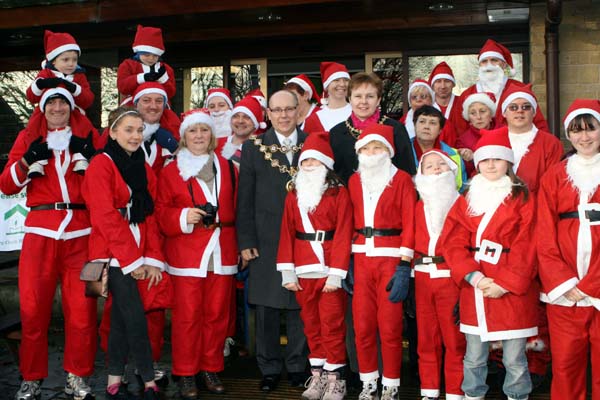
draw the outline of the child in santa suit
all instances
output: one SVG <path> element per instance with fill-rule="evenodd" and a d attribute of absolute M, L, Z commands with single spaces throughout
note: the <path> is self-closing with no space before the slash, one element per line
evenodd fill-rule
<path fill-rule="evenodd" d="M 86 78 L 84 69 L 77 64 L 81 51 L 73 36 L 67 33 L 57 33 L 46 30 L 44 36 L 45 58 L 42 63 L 42 68 L 26 92 L 27 98 L 31 104 L 35 105 L 42 102 L 43 96 L 47 89 L 60 88 L 67 90 L 73 101 L 73 108 L 77 107 L 77 112 L 73 112 L 73 117 L 81 121 L 81 125 L 88 125 L 89 129 L 78 131 L 72 131 L 73 138 L 70 148 L 73 153 L 74 172 L 83 174 L 89 165 L 88 161 L 95 152 L 92 142 L 92 124 L 85 116 L 84 110 L 92 106 L 94 95 Z M 29 144 L 39 138 L 35 133 L 39 132 L 45 120 L 43 116 L 43 107 L 36 107 L 29 120 L 28 126 L 30 134 L 28 138 Z M 45 175 L 44 168 L 48 161 L 44 160 L 36 162 L 29 166 L 28 173 L 29 179 Z"/>
<path fill-rule="evenodd" d="M 119 66 L 117 74 L 117 86 L 120 93 L 125 96 L 132 96 L 138 86 L 146 82 L 156 82 L 162 84 L 166 92 L 168 100 L 172 98 L 176 92 L 174 73 L 173 69 L 166 63 L 161 58 L 165 51 L 161 28 L 145 27 L 139 24 L 132 47 L 134 54 L 130 59 L 124 60 Z"/>
<path fill-rule="evenodd" d="M 600 223 L 600 133 L 600 100 L 576 99 L 569 108 L 564 119 L 565 132 L 574 149 L 574 154 L 549 169 L 542 179 L 538 196 L 538 208 L 537 245 L 542 292 L 541 299 L 547 303 L 547 313 L 552 344 L 552 375 L 551 397 L 578 400 L 586 400 L 586 378 L 588 370 L 588 355 L 591 354 L 592 399 L 600 399 L 600 382 L 599 377 L 600 355 L 600 258 L 596 252 L 600 247 L 600 232 L 597 227 Z"/>
<path fill-rule="evenodd" d="M 333 152 L 326 132 L 315 132 L 308 137 L 299 158 L 300 168 L 295 178 L 296 190 L 287 194 L 282 224 L 277 260 L 277 269 L 282 272 L 284 287 L 294 292 L 301 308 L 301 316 L 310 351 L 309 359 L 312 373 L 302 398 L 308 400 L 334 400 L 343 399 L 346 393 L 344 374 L 346 358 L 345 335 L 346 331 L 344 318 L 347 298 L 345 291 L 341 290 L 341 280 L 346 277 L 350 256 L 352 232 L 352 213 L 350 200 L 347 190 L 333 172 Z"/>
<path fill-rule="evenodd" d="M 440 373 L 443 362 L 447 400 L 463 400 L 461 385 L 463 378 L 463 360 L 466 344 L 464 336 L 455 322 L 454 308 L 459 299 L 459 288 L 450 277 L 450 271 L 444 259 L 440 238 L 447 214 L 459 196 L 455 181 L 458 170 L 457 164 L 443 151 L 432 149 L 422 155 L 415 179 L 416 187 L 421 199 L 417 204 L 415 212 L 415 249 L 418 258 L 414 259 L 416 305 L 418 332 L 419 375 L 421 382 L 421 394 L 424 400 L 438 399 L 440 395 Z"/>
<path fill-rule="evenodd" d="M 461 288 L 460 299 L 460 331 L 466 334 L 467 345 L 464 360 L 464 377 L 462 387 L 466 399 L 483 399 L 488 389 L 486 383 L 489 342 L 502 340 L 503 352 L 503 361 L 506 371 L 502 389 L 509 399 L 527 399 L 532 387 L 525 353 L 527 338 L 538 334 L 537 311 L 538 291 L 532 283 L 536 275 L 534 259 L 535 251 L 533 245 L 534 199 L 529 195 L 525 184 L 515 176 L 512 167 L 514 156 L 507 133 L 498 131 L 485 133 L 478 142 L 474 155 L 474 162 L 479 172 L 472 180 L 466 198 L 459 197 L 448 214 L 442 241 L 445 259 L 451 270 L 451 276 Z"/>
<path fill-rule="evenodd" d="M 414 239 L 414 209 L 416 201 L 416 194 L 410 175 L 392 165 L 391 160 L 395 152 L 392 126 L 373 124 L 363 130 L 355 144 L 355 148 L 358 155 L 358 171 L 349 179 L 349 190 L 353 206 L 355 237 L 352 247 L 354 255 L 354 294 L 353 305 L 354 323 L 360 378 L 364 385 L 359 399 L 378 399 L 377 381 L 379 377 L 377 335 L 380 339 L 383 365 L 383 385 L 382 400 L 398 399 L 402 353 L 402 300 L 407 297 L 410 275 L 410 261 L 413 255 Z"/>

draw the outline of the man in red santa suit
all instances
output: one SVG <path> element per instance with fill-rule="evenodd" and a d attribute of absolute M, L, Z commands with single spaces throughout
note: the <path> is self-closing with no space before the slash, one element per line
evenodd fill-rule
<path fill-rule="evenodd" d="M 74 111 L 74 100 L 70 92 L 62 87 L 44 90 L 40 102 L 40 108 L 43 113 L 42 123 L 44 131 L 35 133 L 41 137 L 28 145 L 25 140 L 29 134 L 26 129 L 20 132 L 10 153 L 7 164 L 0 178 L 0 189 L 5 195 L 17 194 L 26 187 L 27 205 L 30 209 L 25 222 L 25 233 L 19 263 L 19 291 L 22 334 L 19 356 L 19 367 L 23 379 L 19 390 L 15 396 L 15 400 L 31 400 L 41 398 L 41 381 L 48 376 L 48 331 L 56 285 L 60 280 L 65 327 L 65 342 L 63 367 L 67 374 L 65 393 L 73 396 L 76 400 L 91 399 L 93 394 L 86 378 L 93 373 L 97 339 L 96 332 L 96 300 L 84 296 L 85 284 L 78 278 L 82 267 L 88 260 L 88 236 L 91 230 L 88 212 L 81 194 L 82 176 L 74 172 L 69 145 L 73 136 L 72 131 L 78 130 L 80 135 L 87 135 L 92 129 L 92 135 L 97 137 L 97 131 L 88 124 L 81 123 L 87 118 L 76 119 Z M 48 160 L 45 175 L 32 180 L 27 178 L 28 165 L 41 160 Z"/>
<path fill-rule="evenodd" d="M 600 344 L 600 258 L 596 252 L 600 247 L 600 236 L 597 226 L 600 222 L 600 135 L 600 101 L 589 99 L 576 99 L 568 109 L 564 121 L 566 135 L 574 149 L 574 154 L 562 162 L 551 167 L 542 179 L 538 199 L 537 251 L 540 264 L 539 271 L 542 287 L 541 300 L 547 303 L 547 312 L 552 344 L 552 373 L 551 398 L 558 399 L 584 400 L 588 398 L 587 387 L 591 386 L 593 400 L 600 399 L 600 352 L 597 348 Z M 591 385 L 585 381 L 588 374 L 588 358 L 591 354 Z"/>
<path fill-rule="evenodd" d="M 364 129 L 355 144 L 355 149 L 358 156 L 358 171 L 349 179 L 349 190 L 354 209 L 355 238 L 352 247 L 354 255 L 354 288 L 353 311 L 360 379 L 364 385 L 359 398 L 363 400 L 378 399 L 377 381 L 380 375 L 378 369 L 377 333 L 380 339 L 383 365 L 382 400 L 399 399 L 400 374 L 402 355 L 402 322 L 403 308 L 402 301 L 407 297 L 410 277 L 410 261 L 413 257 L 414 237 L 414 211 L 416 195 L 410 175 L 392 165 L 391 160 L 395 153 L 393 127 L 381 124 L 372 124 Z"/>
<path fill-rule="evenodd" d="M 514 67 L 511 52 L 504 46 L 489 38 L 480 50 L 478 59 L 479 65 L 479 75 L 478 82 L 465 90 L 457 100 L 451 119 L 455 128 L 455 132 L 463 132 L 468 128 L 468 124 L 464 119 L 460 117 L 462 112 L 462 104 L 467 97 L 474 93 L 491 92 L 499 102 L 509 84 L 524 85 L 523 83 L 506 76 L 507 70 L 510 76 L 514 75 Z M 539 107 L 535 112 L 534 119 L 534 123 L 538 129 L 549 131 L 547 123 Z M 496 118 L 497 124 L 502 120 L 502 112 L 501 107 L 497 107 Z"/>
<path fill-rule="evenodd" d="M 415 251 L 418 255 L 414 262 L 415 278 L 415 288 L 418 335 L 419 373 L 423 400 L 431 400 L 440 398 L 440 373 L 443 362 L 447 400 L 462 400 L 464 395 L 461 386 L 463 378 L 463 360 L 466 344 L 464 336 L 455 322 L 456 317 L 454 309 L 459 299 L 459 288 L 450 277 L 450 271 L 444 260 L 442 247 L 439 240 L 447 214 L 459 195 L 456 189 L 455 179 L 458 172 L 458 166 L 448 155 L 440 150 L 433 149 L 424 153 L 421 158 L 415 179 L 415 183 L 421 199 L 416 205 L 415 216 Z"/>
<path fill-rule="evenodd" d="M 434 93 L 433 106 L 442 112 L 447 121 L 451 119 L 456 97 L 453 92 L 456 82 L 452 70 L 448 64 L 442 61 L 434 67 L 429 76 L 429 84 Z M 441 139 L 445 142 L 450 144 L 450 146 L 454 146 L 458 135 L 454 130 L 454 125 L 451 123 L 446 123 L 441 134 Z"/>
<path fill-rule="evenodd" d="M 301 316 L 310 351 L 309 358 L 312 375 L 301 398 L 308 400 L 342 400 L 346 394 L 345 375 L 346 355 L 345 336 L 346 332 L 344 317 L 348 297 L 341 287 L 341 280 L 346 277 L 350 256 L 352 233 L 352 208 L 347 190 L 333 172 L 333 152 L 330 146 L 327 131 L 311 133 L 306 141 L 299 159 L 300 168 L 295 178 L 295 191 L 288 193 L 286 199 L 277 259 L 277 269 L 282 272 L 283 286 L 294 293 L 301 307 Z"/>
<path fill-rule="evenodd" d="M 231 95 L 229 90 L 225 88 L 214 88 L 209 89 L 207 97 L 205 101 L 205 106 L 209 111 L 215 127 L 215 132 L 216 138 L 226 137 L 232 135 L 231 122 L 233 104 L 231 99 Z"/>
<path fill-rule="evenodd" d="M 334 126 L 344 121 L 350 116 L 352 109 L 347 100 L 348 94 L 348 87 L 350 76 L 346 67 L 342 64 L 331 62 L 322 62 L 320 66 L 322 83 L 323 83 L 323 95 L 321 101 L 321 109 L 310 115 L 306 120 L 304 130 L 309 133 L 320 131 L 328 131 Z"/>

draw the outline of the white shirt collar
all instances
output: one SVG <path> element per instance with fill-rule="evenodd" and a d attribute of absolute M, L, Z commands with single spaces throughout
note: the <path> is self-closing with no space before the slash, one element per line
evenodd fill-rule
<path fill-rule="evenodd" d="M 298 136 L 297 129 L 296 129 L 287 137 L 281 134 L 275 130 L 274 131 L 281 146 L 283 142 L 286 138 L 290 140 L 292 145 L 296 145 L 297 144 Z"/>

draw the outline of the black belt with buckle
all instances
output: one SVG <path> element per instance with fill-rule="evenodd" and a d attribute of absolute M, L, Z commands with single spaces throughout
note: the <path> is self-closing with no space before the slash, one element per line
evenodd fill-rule
<path fill-rule="evenodd" d="M 480 247 L 468 247 L 468 250 L 474 252 L 478 252 L 480 251 Z M 502 253 L 508 253 L 510 252 L 510 248 L 503 248 L 502 251 Z M 495 249 L 491 249 L 494 250 L 495 252 Z"/>
<path fill-rule="evenodd" d="M 381 229 L 369 227 L 365 227 L 360 229 L 356 229 L 356 232 L 365 236 L 365 238 L 370 238 L 374 236 L 397 236 L 401 234 L 402 230 L 400 229 Z"/>
<path fill-rule="evenodd" d="M 301 240 L 321 242 L 326 241 L 332 240 L 334 236 L 335 230 L 325 231 L 319 230 L 314 233 L 307 233 L 296 231 L 295 237 Z"/>
<path fill-rule="evenodd" d="M 584 214 L 587 219 L 591 222 L 595 222 L 600 221 L 600 211 L 594 210 L 585 210 Z M 571 212 L 560 213 L 559 215 L 559 220 L 566 219 L 579 219 L 580 215 L 578 211 L 573 211 Z"/>
<path fill-rule="evenodd" d="M 30 209 L 30 211 L 47 210 L 86 210 L 86 204 L 76 203 L 70 203 L 58 202 L 56 203 L 52 203 L 33 206 Z"/>
<path fill-rule="evenodd" d="M 414 260 L 414 265 L 425 264 L 440 264 L 445 262 L 445 260 L 443 256 L 424 256 L 418 258 Z"/>

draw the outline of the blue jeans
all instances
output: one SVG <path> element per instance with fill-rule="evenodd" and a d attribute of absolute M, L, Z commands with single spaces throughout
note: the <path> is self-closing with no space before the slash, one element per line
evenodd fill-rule
<path fill-rule="evenodd" d="M 506 370 L 506 374 L 503 386 L 503 391 L 510 399 L 527 399 L 532 388 L 525 351 L 527 338 L 502 340 L 503 350 L 503 363 Z M 489 342 L 482 342 L 479 335 L 465 334 L 467 345 L 464 361 L 464 379 L 462 385 L 462 389 L 467 396 L 474 397 L 484 397 L 489 388 L 486 382 L 488 370 L 487 364 L 489 353 Z"/>

